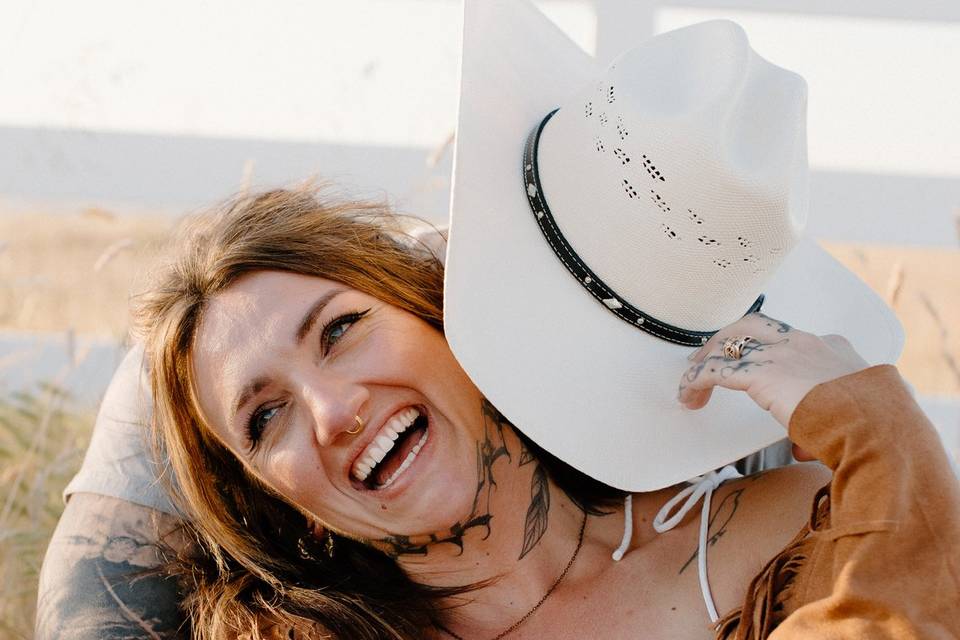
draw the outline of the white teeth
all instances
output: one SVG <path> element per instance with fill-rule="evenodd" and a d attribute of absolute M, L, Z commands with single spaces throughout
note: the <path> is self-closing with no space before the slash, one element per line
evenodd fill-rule
<path fill-rule="evenodd" d="M 417 409 L 410 407 L 393 416 L 382 428 L 380 432 L 368 446 L 366 450 L 360 455 L 352 470 L 352 475 L 363 482 L 376 467 L 393 448 L 397 439 L 417 418 L 420 414 Z M 414 448 L 412 454 L 416 454 L 426 438 L 421 438 L 421 442 Z M 404 464 L 409 466 L 408 461 L 413 462 L 409 455 L 400 468 L 405 470 Z M 399 470 L 393 475 L 394 479 L 399 473 Z"/>
<path fill-rule="evenodd" d="M 426 441 L 428 436 L 428 430 L 425 431 L 418 442 L 407 456 L 401 465 L 378 489 L 383 489 L 390 485 L 411 465 Z"/>

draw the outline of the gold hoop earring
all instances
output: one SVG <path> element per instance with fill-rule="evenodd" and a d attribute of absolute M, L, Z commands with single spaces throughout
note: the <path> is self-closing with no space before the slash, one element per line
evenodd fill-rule
<path fill-rule="evenodd" d="M 359 415 L 355 415 L 355 419 L 356 427 L 353 429 L 347 430 L 346 433 L 351 435 L 355 435 L 362 431 L 365 425 L 363 420 L 361 419 Z"/>
<path fill-rule="evenodd" d="M 333 558 L 334 554 L 334 540 L 332 535 L 328 529 L 326 535 L 326 540 L 325 549 L 327 554 L 329 558 Z"/>

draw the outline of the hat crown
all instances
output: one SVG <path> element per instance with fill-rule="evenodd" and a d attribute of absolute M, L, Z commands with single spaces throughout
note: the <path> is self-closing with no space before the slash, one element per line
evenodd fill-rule
<path fill-rule="evenodd" d="M 677 30 L 650 40 L 617 58 L 598 81 L 563 104 L 542 132 L 537 154 L 543 195 L 561 232 L 582 260 L 626 302 L 661 321 L 692 331 L 716 330 L 744 314 L 801 233 L 807 210 L 807 171 L 805 126 L 806 84 L 800 76 L 769 63 L 752 50 L 742 29 L 730 21 L 712 21 Z"/>

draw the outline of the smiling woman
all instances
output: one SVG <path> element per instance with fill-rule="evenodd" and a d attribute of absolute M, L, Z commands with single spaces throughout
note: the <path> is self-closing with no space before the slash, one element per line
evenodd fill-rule
<path fill-rule="evenodd" d="M 402 233 L 398 219 L 381 207 L 334 200 L 320 192 L 278 190 L 239 198 L 187 228 L 159 282 L 139 300 L 138 313 L 152 384 L 157 445 L 178 483 L 170 488 L 200 543 L 182 567 L 188 611 L 197 637 L 472 638 L 703 638 L 753 640 L 823 637 L 945 637 L 958 634 L 960 491 L 938 439 L 891 366 L 868 367 L 843 332 L 874 362 L 896 357 L 901 332 L 889 308 L 800 234 L 806 215 L 805 81 L 757 56 L 739 25 L 716 20 L 642 42 L 602 73 L 524 2 L 466 2 L 461 93 L 447 263 Z M 745 478 L 729 463 L 782 437 L 785 427 L 799 457 L 821 461 Z M 817 331 L 809 334 L 758 311 L 762 306 Z"/>
<path fill-rule="evenodd" d="M 185 607 L 198 638 L 478 639 L 539 638 L 800 640 L 812 637 L 927 638 L 958 636 L 960 491 L 938 438 L 892 366 L 869 366 L 842 333 L 875 363 L 896 358 L 902 335 L 890 309 L 800 233 L 808 210 L 804 79 L 759 57 L 738 25 L 721 20 L 692 26 L 642 42 L 603 71 L 526 2 L 467 0 L 447 261 L 407 235 L 384 207 L 337 200 L 322 192 L 279 190 L 241 197 L 187 226 L 158 282 L 138 302 L 137 317 L 148 363 L 159 460 L 169 460 L 168 487 L 197 543 L 179 565 Z M 783 437 L 785 428 L 798 457 L 819 460 L 745 478 L 730 463 Z M 92 552 L 120 561 L 141 548 L 139 537 Z M 116 602 L 124 603 L 107 576 L 85 570 Z M 124 604 L 122 613 L 146 630 L 156 623 Z M 758 311 L 763 309 L 817 331 L 811 334 Z"/>
<path fill-rule="evenodd" d="M 570 540 L 544 541 L 548 518 L 557 526 L 581 526 L 584 512 L 599 515 L 625 494 L 581 475 L 524 439 L 482 396 L 453 358 L 442 333 L 442 264 L 429 248 L 401 232 L 402 219 L 375 205 L 338 202 L 317 192 L 279 190 L 231 201 L 218 213 L 187 223 L 175 243 L 177 256 L 137 305 L 137 316 L 152 365 L 158 447 L 178 481 L 171 491 L 201 543 L 180 573 L 190 581 L 186 606 L 198 636 L 210 638 L 276 626 L 306 634 L 320 628 L 348 638 L 422 637 L 456 597 L 490 582 L 496 575 L 481 558 L 504 555 L 503 570 L 536 549 L 568 545 Z M 508 508 L 528 513 L 521 522 L 494 526 L 495 513 L 506 519 Z M 553 511 L 547 473 L 556 482 Z"/>
<path fill-rule="evenodd" d="M 871 626 L 906 625 L 909 638 L 946 628 L 956 591 L 949 572 L 956 545 L 948 540 L 958 528 L 957 489 L 939 442 L 891 367 L 868 368 L 843 338 L 808 334 L 762 314 L 751 313 L 711 337 L 686 361 L 676 402 L 694 410 L 708 404 L 717 385 L 742 391 L 788 429 L 795 444 L 836 471 L 834 480 L 823 465 L 796 465 L 743 479 L 731 466 L 692 480 L 693 485 L 630 493 L 594 480 L 535 445 L 488 401 L 457 361 L 442 330 L 442 263 L 429 248 L 401 232 L 402 219 L 377 206 L 339 201 L 316 191 L 278 190 L 239 198 L 185 226 L 171 261 L 137 305 L 137 318 L 149 362 L 158 458 L 169 459 L 168 488 L 197 544 L 169 569 L 179 575 L 194 637 L 390 638 L 635 637 L 639 627 L 658 637 L 764 639 L 774 630 L 785 638 L 808 637 L 807 629 Z M 597 448 L 601 424 L 574 425 L 584 447 Z M 564 400 L 530 381 L 527 387 L 532 405 Z M 868 602 L 869 615 L 834 616 L 853 602 Z M 701 495 L 705 502 L 701 518 L 685 517 Z M 897 587 L 870 576 L 889 569 Z"/>

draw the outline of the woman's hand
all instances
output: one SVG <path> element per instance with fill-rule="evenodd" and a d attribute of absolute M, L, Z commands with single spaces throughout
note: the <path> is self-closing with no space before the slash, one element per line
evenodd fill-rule
<path fill-rule="evenodd" d="M 699 409 L 707 404 L 715 386 L 744 391 L 760 406 L 769 411 L 786 428 L 794 411 L 803 398 L 814 386 L 860 370 L 868 366 L 845 338 L 835 335 L 818 336 L 794 329 L 787 324 L 755 312 L 721 330 L 691 356 L 692 364 L 682 377 L 678 399 L 688 409 Z M 728 337 L 752 337 L 742 348 L 740 360 L 724 354 L 724 343 Z"/>

